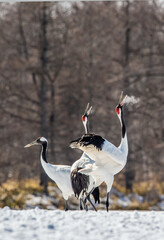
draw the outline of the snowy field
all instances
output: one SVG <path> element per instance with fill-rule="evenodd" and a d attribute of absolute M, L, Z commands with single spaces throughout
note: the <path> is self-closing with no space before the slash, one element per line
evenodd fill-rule
<path fill-rule="evenodd" d="M 117 239 L 122 240 L 122 239 L 126 240 L 130 239 L 137 240 L 145 239 L 152 240 L 164 240 L 164 212 L 154 211 L 109 211 L 108 213 L 105 211 L 100 211 L 96 212 L 92 211 L 84 212 L 86 211 L 69 211 L 67 212 L 59 210 L 42 210 L 38 208 L 30 210 L 12 210 L 7 207 L 0 210 L 0 239 L 7 240 L 30 240 L 34 239 L 45 240 L 54 240 L 63 239 L 71 240 L 86 239 L 103 240 L 110 239 L 115 240 Z"/>

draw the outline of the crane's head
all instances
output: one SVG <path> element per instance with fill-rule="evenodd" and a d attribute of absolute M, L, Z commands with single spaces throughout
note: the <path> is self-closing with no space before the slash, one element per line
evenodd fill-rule
<path fill-rule="evenodd" d="M 122 91 L 119 101 L 119 103 L 116 107 L 116 112 L 119 118 L 120 116 L 121 118 L 121 115 L 122 109 L 127 97 L 127 95 L 125 95 L 124 99 L 123 97 L 123 93 Z"/>
<path fill-rule="evenodd" d="M 103 146 L 105 140 L 100 136 L 95 134 L 89 133 L 90 134 L 85 134 L 81 137 L 75 140 L 71 141 L 70 146 L 72 148 L 76 148 L 80 149 L 85 152 L 86 149 L 92 149 L 97 148 L 98 150 L 102 150 L 102 146 Z"/>
<path fill-rule="evenodd" d="M 38 138 L 34 141 L 24 146 L 24 148 L 30 147 L 34 145 L 43 145 L 48 143 L 47 139 L 43 137 L 40 137 Z"/>
<path fill-rule="evenodd" d="M 88 117 L 91 112 L 92 108 L 92 106 L 89 107 L 89 103 L 88 103 L 85 111 L 83 115 L 82 116 L 82 121 L 85 129 L 85 133 L 88 133 L 87 122 L 88 124 Z"/>

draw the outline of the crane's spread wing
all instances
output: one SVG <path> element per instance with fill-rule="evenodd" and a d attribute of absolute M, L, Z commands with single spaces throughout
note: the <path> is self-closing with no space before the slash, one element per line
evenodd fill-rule
<path fill-rule="evenodd" d="M 95 134 L 85 134 L 80 138 L 71 142 L 70 146 L 73 148 L 78 148 L 82 150 L 84 152 L 93 160 L 98 164 L 106 164 L 109 159 L 114 163 L 120 164 L 121 160 L 120 158 L 122 158 L 120 149 L 118 148 L 108 141 L 100 136 Z"/>
<path fill-rule="evenodd" d="M 113 166 L 123 165 L 126 158 L 120 148 L 117 147 L 110 142 L 98 135 L 90 134 L 88 134 L 83 136 L 77 141 L 73 141 L 73 143 L 75 146 L 75 147 L 79 148 L 85 152 L 90 158 L 96 162 L 96 165 L 103 165 L 107 164 Z"/>

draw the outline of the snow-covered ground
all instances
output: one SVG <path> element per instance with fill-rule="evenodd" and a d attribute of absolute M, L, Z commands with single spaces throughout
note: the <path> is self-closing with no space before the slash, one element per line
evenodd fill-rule
<path fill-rule="evenodd" d="M 90 239 L 99 240 L 107 239 L 116 240 L 116 239 L 123 240 L 129 240 L 127 239 L 138 240 L 144 239 L 153 240 L 164 240 L 164 211 L 110 211 L 108 212 L 100 210 L 98 212 L 90 211 L 87 212 L 83 211 L 67 211 L 67 212 L 59 210 L 45 210 L 37 208 L 29 210 L 12 210 L 6 207 L 0 210 L 0 239 L 7 240 L 53 240 L 63 239 L 70 240 Z"/>

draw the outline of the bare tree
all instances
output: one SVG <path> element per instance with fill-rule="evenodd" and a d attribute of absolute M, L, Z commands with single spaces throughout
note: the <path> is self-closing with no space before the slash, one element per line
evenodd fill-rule
<path fill-rule="evenodd" d="M 0 173 L 7 176 L 15 173 L 15 177 L 19 177 L 22 168 L 26 169 L 26 177 L 32 177 L 39 173 L 39 162 L 35 161 L 38 151 L 24 151 L 22 146 L 39 135 L 43 135 L 48 138 L 50 147 L 49 152 L 50 160 L 60 164 L 64 163 L 71 164 L 79 157 L 80 153 L 69 149 L 69 142 L 83 133 L 83 128 L 80 118 L 87 103 L 91 102 L 93 109 L 91 121 L 93 131 L 102 135 L 118 146 L 120 139 L 120 127 L 114 109 L 117 103 L 121 90 L 130 95 L 140 96 L 140 103 L 135 106 L 128 106 L 125 115 L 130 146 L 129 159 L 125 168 L 115 180 L 123 179 L 127 188 L 131 189 L 134 181 L 152 179 L 153 173 L 162 176 L 162 169 L 164 165 L 162 148 L 163 144 L 163 124 L 161 120 L 163 116 L 163 64 L 164 60 L 163 31 L 164 16 L 163 11 L 158 1 L 126 1 L 118 4 L 116 1 L 91 3 L 86 2 L 74 3 L 67 9 L 58 3 L 16 3 L 11 6 L 3 3 L 3 12 L 0 16 L 0 28 L 1 32 L 0 41 L 0 83 L 1 93 L 0 97 L 1 135 L 0 141 L 1 145 L 1 165 L 6 166 L 6 174 Z M 43 180 L 46 192 L 46 180 Z"/>

